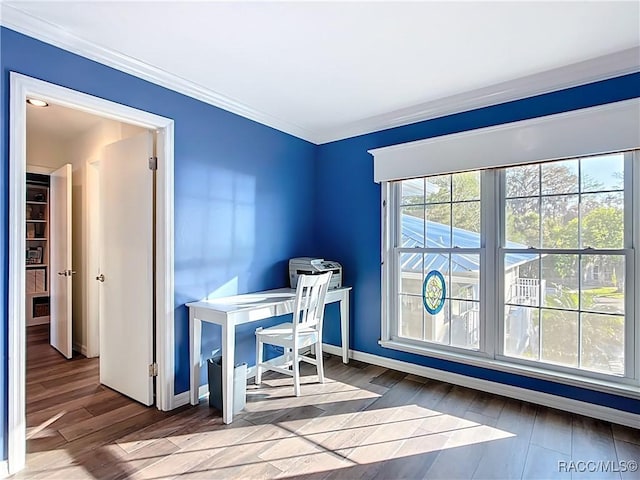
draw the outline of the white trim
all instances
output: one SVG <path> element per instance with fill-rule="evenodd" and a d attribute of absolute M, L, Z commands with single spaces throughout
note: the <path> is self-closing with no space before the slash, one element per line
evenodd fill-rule
<path fill-rule="evenodd" d="M 48 167 L 36 165 L 27 165 L 26 168 L 26 172 L 28 173 L 41 174 L 49 175 L 54 170 L 50 167 Z"/>
<path fill-rule="evenodd" d="M 174 392 L 174 351 L 175 347 L 174 328 L 174 177 L 174 124 L 172 120 L 162 129 L 158 131 L 157 140 L 157 153 L 159 157 L 157 173 L 156 194 L 157 203 L 156 228 L 157 245 L 156 278 L 164 280 L 157 284 L 156 306 L 156 361 L 162 374 L 156 378 L 156 402 L 160 410 L 167 411 L 173 409 L 172 401 Z"/>
<path fill-rule="evenodd" d="M 616 77 L 640 71 L 640 47 L 636 47 L 539 73 L 397 110 L 318 131 L 312 131 L 255 109 L 200 85 L 116 51 L 103 47 L 74 35 L 61 27 L 32 16 L 15 5 L 3 4 L 0 22 L 4 26 L 55 46 L 181 93 L 236 114 L 317 144 L 321 144 L 461 112 L 489 106 Z"/>
<path fill-rule="evenodd" d="M 632 332 L 632 338 L 635 338 L 635 345 L 633 350 L 635 357 L 632 361 L 635 369 L 636 378 L 640 378 L 640 279 L 640 251 L 639 253 L 640 245 L 640 215 L 640 188 L 632 189 L 632 205 L 631 214 L 635 221 L 633 222 L 632 243 L 634 250 L 635 265 L 634 276 L 634 285 L 635 289 L 634 296 L 635 300 L 632 315 L 635 320 Z M 640 187 L 640 150 L 633 153 L 632 168 L 633 184 Z"/>
<path fill-rule="evenodd" d="M 77 36 L 65 29 L 24 12 L 15 5 L 2 4 L 2 25 L 6 27 L 47 43 L 129 74 L 204 102 L 308 141 L 313 142 L 313 133 L 303 127 L 272 116 L 189 80 L 111 49 L 106 48 Z"/>
<path fill-rule="evenodd" d="M 174 408 L 177 408 L 186 405 L 190 403 L 190 392 L 186 391 L 179 394 L 173 395 L 172 401 Z M 198 394 L 200 399 L 207 397 L 208 399 L 209 390 L 207 384 L 200 386 Z"/>
<path fill-rule="evenodd" d="M 72 349 L 80 353 L 86 357 L 88 357 L 87 352 L 87 347 L 84 345 L 78 342 L 73 342 L 72 345 Z"/>
<path fill-rule="evenodd" d="M 381 225 L 382 229 L 381 248 L 381 284 L 382 292 L 391 291 L 395 291 L 394 279 L 391 275 L 394 269 L 389 267 L 397 237 L 396 226 L 391 219 L 396 217 L 389 214 L 390 203 L 395 204 L 394 196 L 397 196 L 397 193 L 390 183 L 386 183 L 381 186 Z M 386 295 L 381 295 L 381 310 L 382 318 L 392 318 L 391 314 L 395 301 Z M 381 331 L 382 338 L 389 338 L 391 326 L 390 322 L 382 322 Z"/>
<path fill-rule="evenodd" d="M 83 237 L 84 245 L 83 256 L 85 291 L 85 298 L 83 316 L 86 327 L 87 357 L 92 358 L 99 357 L 100 350 L 99 333 L 99 288 L 95 279 L 99 272 L 98 221 L 100 217 L 99 186 L 99 160 L 91 159 L 85 162 L 83 196 L 85 231 Z"/>
<path fill-rule="evenodd" d="M 42 317 L 36 317 L 27 322 L 26 327 L 30 327 L 48 324 L 50 323 L 50 317 L 48 316 L 44 316 Z"/>
<path fill-rule="evenodd" d="M 172 401 L 173 408 L 177 408 L 186 405 L 190 403 L 190 391 L 186 391 L 179 394 L 177 394 L 173 396 Z"/>
<path fill-rule="evenodd" d="M 635 428 L 640 425 L 640 415 L 598 405 L 527 389 L 503 384 L 422 366 L 357 351 L 350 351 L 350 357 L 355 360 L 416 375 L 473 389 L 528 402 L 606 421 Z M 323 344 L 323 350 L 334 355 L 341 355 L 341 348 L 331 345 Z"/>
<path fill-rule="evenodd" d="M 497 330 L 498 308 L 499 303 L 496 303 L 496 291 L 482 286 L 495 282 L 500 267 L 495 264 L 497 241 L 499 234 L 498 221 L 500 217 L 497 213 L 498 207 L 495 201 L 499 190 L 499 180 L 492 172 L 483 171 L 481 175 L 481 232 L 481 244 L 482 248 L 480 274 L 480 295 L 481 319 L 486 320 L 481 322 L 481 333 L 483 341 L 480 342 L 480 350 L 490 355 L 494 355 L 498 348 Z"/>
<path fill-rule="evenodd" d="M 26 110 L 24 106 L 26 101 L 26 88 L 12 72 L 10 77 L 9 154 L 9 229 L 8 328 L 8 423 L 7 428 L 8 468 L 10 473 L 14 473 L 23 468 L 26 454 L 26 416 L 25 393 L 26 367 L 25 282 L 24 254 L 25 246 L 25 228 L 24 224 L 25 212 L 24 203 L 26 184 Z"/>
<path fill-rule="evenodd" d="M 173 408 L 177 408 L 181 406 L 186 405 L 190 403 L 190 391 L 186 391 L 179 394 L 174 395 L 172 399 L 173 404 Z M 198 398 L 201 399 L 207 397 L 208 399 L 209 391 L 208 384 L 204 384 L 199 387 L 198 394 Z M 256 369 L 255 365 L 247 368 L 246 379 L 254 378 Z M 284 359 L 284 355 L 279 357 L 276 357 L 276 359 Z"/>
<path fill-rule="evenodd" d="M 374 157 L 374 181 L 379 182 L 447 173 L 530 163 L 637 149 L 640 145 L 640 97 L 623 101 L 515 122 L 369 150 Z"/>
<path fill-rule="evenodd" d="M 158 309 L 157 322 L 157 358 L 161 360 L 157 386 L 157 407 L 162 410 L 170 410 L 174 384 L 174 346 L 172 337 L 174 329 L 174 276 L 173 253 L 174 246 L 173 223 L 173 167 L 174 163 L 173 144 L 173 120 L 62 87 L 16 73 L 10 72 L 9 154 L 9 231 L 8 364 L 8 464 L 10 473 L 14 473 L 24 466 L 26 453 L 25 390 L 25 368 L 26 364 L 24 268 L 25 233 L 25 207 L 24 202 L 26 175 L 26 97 L 35 96 L 53 103 L 150 129 L 158 129 L 165 133 L 164 151 L 165 163 L 159 166 L 158 205 L 158 216 L 164 211 L 164 220 L 162 224 L 163 240 L 158 243 L 157 262 L 159 270 L 157 294 Z M 171 336 L 171 343 L 165 342 L 165 336 Z"/>
<path fill-rule="evenodd" d="M 576 387 L 640 400 L 640 390 L 635 380 L 620 377 L 620 382 L 612 381 L 603 374 L 599 375 L 595 372 L 586 372 L 595 376 L 587 377 L 568 371 L 569 369 L 560 370 L 561 366 L 554 366 L 557 370 L 545 369 L 543 364 L 533 364 L 538 362 L 502 356 L 494 359 L 483 353 L 474 351 L 465 352 L 425 347 L 402 342 L 397 340 L 379 341 L 380 346 L 397 351 L 446 360 L 479 367 L 562 384 L 571 385 Z"/>
<path fill-rule="evenodd" d="M 6 460 L 2 460 L 4 461 L 0 461 L 0 478 L 5 478 L 9 476 L 8 463 Z"/>
<path fill-rule="evenodd" d="M 317 143 L 321 144 L 387 129 L 508 102 L 629 74 L 640 71 L 640 47 L 635 47 L 611 54 L 564 66 L 543 72 L 439 99 L 360 120 L 334 128 L 314 133 Z"/>

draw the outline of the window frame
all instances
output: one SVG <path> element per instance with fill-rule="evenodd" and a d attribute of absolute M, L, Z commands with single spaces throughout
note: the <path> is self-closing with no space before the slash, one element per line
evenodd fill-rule
<path fill-rule="evenodd" d="M 624 249 L 546 249 L 558 253 L 613 253 L 625 255 L 625 371 L 623 376 L 508 356 L 504 352 L 505 315 L 504 302 L 504 255 L 516 251 L 502 247 L 505 236 L 505 166 L 481 170 L 480 312 L 481 324 L 478 350 L 474 350 L 428 342 L 414 341 L 399 337 L 397 313 L 399 293 L 398 279 L 400 274 L 397 257 L 400 222 L 400 184 L 403 179 L 382 182 L 382 218 L 382 324 L 380 345 L 387 348 L 474 365 L 497 370 L 566 383 L 602 391 L 640 398 L 640 343 L 638 309 L 640 305 L 640 259 L 635 250 L 640 243 L 640 150 L 613 153 L 624 153 L 625 176 L 624 181 Z M 537 248 L 526 253 L 537 253 L 543 249 Z M 589 158 L 588 154 L 571 158 Z"/>

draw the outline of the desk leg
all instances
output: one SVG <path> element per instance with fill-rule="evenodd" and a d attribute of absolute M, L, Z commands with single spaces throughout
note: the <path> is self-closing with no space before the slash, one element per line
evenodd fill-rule
<path fill-rule="evenodd" d="M 342 347 L 342 351 L 343 363 L 348 363 L 349 359 L 349 292 L 348 290 L 343 293 L 343 296 L 340 302 L 341 335 Z"/>
<path fill-rule="evenodd" d="M 197 405 L 199 401 L 200 371 L 201 336 L 202 324 L 201 320 L 195 318 L 194 311 L 190 307 L 189 312 L 190 346 L 190 361 L 191 365 L 190 378 L 190 401 L 192 405 Z"/>
<path fill-rule="evenodd" d="M 222 371 L 223 421 L 226 424 L 230 424 L 233 419 L 233 410 L 234 360 L 235 354 L 234 350 L 235 346 L 235 329 L 233 325 L 224 324 L 222 327 L 222 363 L 223 373 Z"/>

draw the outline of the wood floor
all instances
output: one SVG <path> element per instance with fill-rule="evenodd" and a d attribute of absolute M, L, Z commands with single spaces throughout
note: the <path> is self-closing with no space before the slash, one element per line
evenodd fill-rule
<path fill-rule="evenodd" d="M 204 400 L 196 407 L 186 406 L 167 413 L 144 407 L 98 384 L 98 361 L 79 356 L 67 361 L 49 347 L 47 331 L 33 326 L 28 333 L 27 375 L 27 468 L 13 478 L 106 479 L 155 479 L 184 478 L 212 479 L 293 478 L 305 479 L 498 478 L 510 479 L 537 478 L 639 479 L 638 473 L 620 472 L 621 462 L 640 461 L 640 431 L 352 361 L 345 367 L 336 356 L 327 356 L 325 385 L 314 384 L 313 367 L 303 369 L 307 374 L 300 398 L 293 397 L 291 379 L 268 374 L 261 388 L 249 384 L 246 408 L 231 425 L 222 425 L 220 412 L 209 408 Z M 576 471 L 594 466 L 577 462 L 602 462 L 595 473 Z"/>

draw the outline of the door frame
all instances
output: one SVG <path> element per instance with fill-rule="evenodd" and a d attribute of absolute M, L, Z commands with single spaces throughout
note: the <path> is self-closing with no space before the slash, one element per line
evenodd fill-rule
<path fill-rule="evenodd" d="M 99 345 L 99 287 L 94 279 L 99 267 L 99 249 L 97 245 L 99 241 L 99 211 L 100 207 L 99 196 L 99 158 L 92 157 L 85 162 L 85 171 L 84 182 L 85 188 L 84 205 L 86 206 L 84 214 L 84 224 L 86 228 L 86 234 L 84 238 L 84 271 L 86 288 L 85 293 L 85 310 L 82 312 L 86 319 L 87 332 L 86 349 L 88 358 L 98 357 L 100 352 Z"/>
<path fill-rule="evenodd" d="M 26 459 L 26 407 L 25 400 L 26 365 L 25 270 L 24 257 L 26 232 L 25 221 L 26 159 L 26 98 L 35 97 L 56 104 L 119 121 L 140 126 L 157 132 L 159 163 L 157 171 L 156 250 L 156 361 L 158 365 L 158 375 L 156 381 L 156 404 L 158 409 L 165 411 L 173 408 L 174 378 L 174 154 L 174 121 L 170 119 L 43 81 L 14 72 L 10 72 L 9 137 L 9 205 L 8 368 L 8 471 L 13 474 L 24 467 Z"/>

